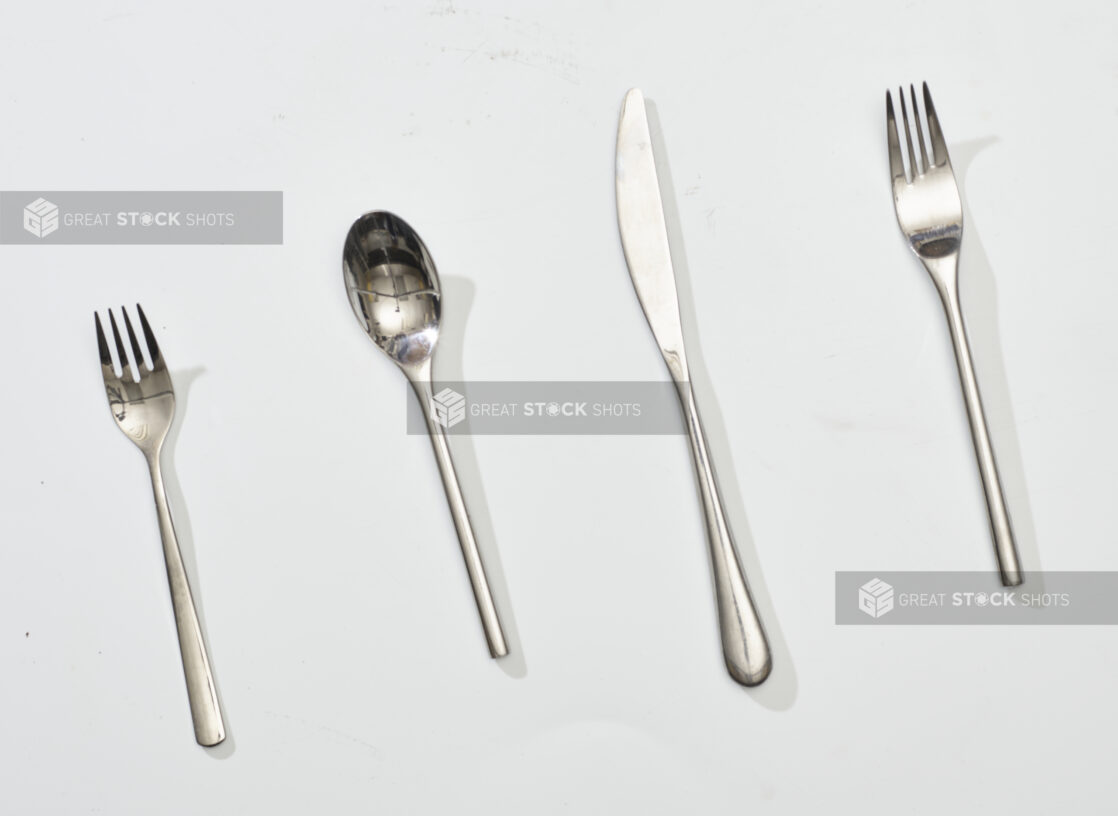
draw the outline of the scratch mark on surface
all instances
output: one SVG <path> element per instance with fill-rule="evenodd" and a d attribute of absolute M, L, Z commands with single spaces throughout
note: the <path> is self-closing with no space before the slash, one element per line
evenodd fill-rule
<path fill-rule="evenodd" d="M 467 62 L 484 48 L 487 43 L 486 41 L 483 41 L 478 47 L 466 56 L 463 60 L 463 64 Z"/>
<path fill-rule="evenodd" d="M 349 742 L 355 743 L 364 747 L 374 754 L 379 753 L 376 746 L 350 734 L 331 727 L 286 714 L 270 711 L 264 711 L 266 715 L 279 719 L 283 719 L 310 729 L 324 732 L 344 739 Z"/>
<path fill-rule="evenodd" d="M 706 220 L 709 228 L 712 232 L 716 232 L 716 214 L 719 208 L 720 207 L 711 207 L 705 211 Z"/>

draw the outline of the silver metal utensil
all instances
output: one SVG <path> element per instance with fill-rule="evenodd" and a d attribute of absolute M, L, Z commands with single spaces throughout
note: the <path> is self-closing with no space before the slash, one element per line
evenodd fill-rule
<path fill-rule="evenodd" d="M 136 367 L 131 366 L 115 317 L 110 309 L 109 319 L 122 375 L 115 374 L 111 352 L 99 317 L 95 312 L 95 324 L 103 377 L 111 413 L 118 426 L 141 450 L 149 466 L 193 723 L 197 742 L 204 746 L 213 746 L 225 740 L 225 728 L 205 645 L 169 509 L 160 466 L 160 453 L 174 416 L 175 399 L 170 375 L 144 312 L 137 303 L 137 311 L 149 354 L 150 368 L 145 367 L 141 347 L 127 312 L 121 308 Z"/>
<path fill-rule="evenodd" d="M 386 211 L 373 211 L 356 220 L 347 234 L 343 255 L 343 273 L 349 299 L 360 324 L 377 346 L 399 366 L 410 382 L 422 408 L 491 655 L 494 659 L 508 654 L 508 648 L 491 592 L 449 449 L 444 428 L 432 414 L 432 356 L 440 333 L 441 293 L 437 270 L 419 235 L 400 218 Z"/>
<path fill-rule="evenodd" d="M 912 120 L 911 128 L 903 87 L 899 93 L 909 170 L 906 175 L 891 93 L 886 94 L 887 139 L 893 194 L 898 223 L 910 247 L 923 264 L 932 279 L 945 309 L 987 505 L 991 529 L 1002 582 L 1006 586 L 1021 585 L 1023 578 L 1009 516 L 984 415 L 958 295 L 958 265 L 963 225 L 962 204 L 941 127 L 928 87 L 924 82 L 923 91 L 930 150 L 926 145 L 914 86 L 910 85 Z M 919 148 L 919 158 L 914 150 L 912 129 Z"/>
<path fill-rule="evenodd" d="M 685 353 L 674 274 L 643 96 L 638 89 L 631 89 L 624 99 L 618 132 L 616 164 L 616 191 L 619 227 L 624 252 L 637 295 L 676 386 L 688 431 L 704 512 L 712 563 L 724 658 L 730 675 L 738 682 L 749 687 L 764 682 L 771 669 L 771 656 L 767 639 L 755 607 L 725 516 L 722 500 L 692 388 Z"/>

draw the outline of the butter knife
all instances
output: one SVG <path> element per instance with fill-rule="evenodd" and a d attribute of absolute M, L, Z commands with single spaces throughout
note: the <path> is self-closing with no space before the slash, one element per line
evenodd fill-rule
<path fill-rule="evenodd" d="M 719 488 L 690 382 L 681 325 L 675 281 L 643 95 L 639 89 L 631 89 L 624 98 L 618 132 L 616 162 L 616 193 L 619 229 L 624 252 L 636 293 L 673 379 L 685 419 L 703 508 L 711 557 L 724 660 L 732 679 L 750 687 L 762 683 L 771 671 L 771 656 L 767 639 L 753 600 L 726 520 Z"/>

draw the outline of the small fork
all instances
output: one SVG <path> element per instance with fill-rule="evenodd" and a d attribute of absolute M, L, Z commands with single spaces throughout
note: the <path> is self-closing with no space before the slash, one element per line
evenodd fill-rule
<path fill-rule="evenodd" d="M 117 377 L 99 315 L 94 314 L 103 378 L 111 412 L 118 426 L 142 451 L 149 466 L 194 728 L 197 742 L 204 746 L 213 746 L 225 740 L 225 729 L 207 653 L 169 510 L 160 467 L 160 453 L 173 419 L 175 400 L 170 376 L 150 326 L 139 303 L 136 308 L 149 353 L 150 368 L 145 368 L 141 348 L 127 312 L 121 308 L 135 363 L 135 372 L 131 367 L 117 323 L 110 309 L 109 319 L 122 374 Z"/>
<path fill-rule="evenodd" d="M 986 501 L 1002 583 L 1006 586 L 1019 586 L 1023 579 L 1008 513 L 985 420 L 958 295 L 958 264 L 963 224 L 962 204 L 943 135 L 928 86 L 923 83 L 923 95 L 931 153 L 926 146 L 914 86 L 910 85 L 913 124 L 919 149 L 919 161 L 914 149 L 912 132 L 903 87 L 898 90 L 910 173 L 906 173 L 891 93 L 886 94 L 887 141 L 895 207 L 899 225 L 913 251 L 921 261 L 933 280 L 946 312 Z"/>

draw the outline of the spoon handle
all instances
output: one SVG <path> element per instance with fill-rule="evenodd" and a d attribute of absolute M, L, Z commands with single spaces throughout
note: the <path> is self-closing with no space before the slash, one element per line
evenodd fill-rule
<path fill-rule="evenodd" d="M 449 449 L 444 427 L 437 422 L 432 411 L 432 390 L 430 380 L 412 379 L 413 388 L 420 402 L 455 526 L 491 656 L 497 658 L 508 655 L 508 647 L 492 596 L 487 577 Z"/>
<path fill-rule="evenodd" d="M 708 452 L 706 439 L 690 383 L 677 381 L 677 388 L 685 416 L 702 501 L 713 570 L 721 636 L 726 667 L 734 680 L 745 686 L 755 686 L 764 681 L 771 670 L 771 654 L 767 639 L 748 587 L 725 516 L 716 476 Z"/>

